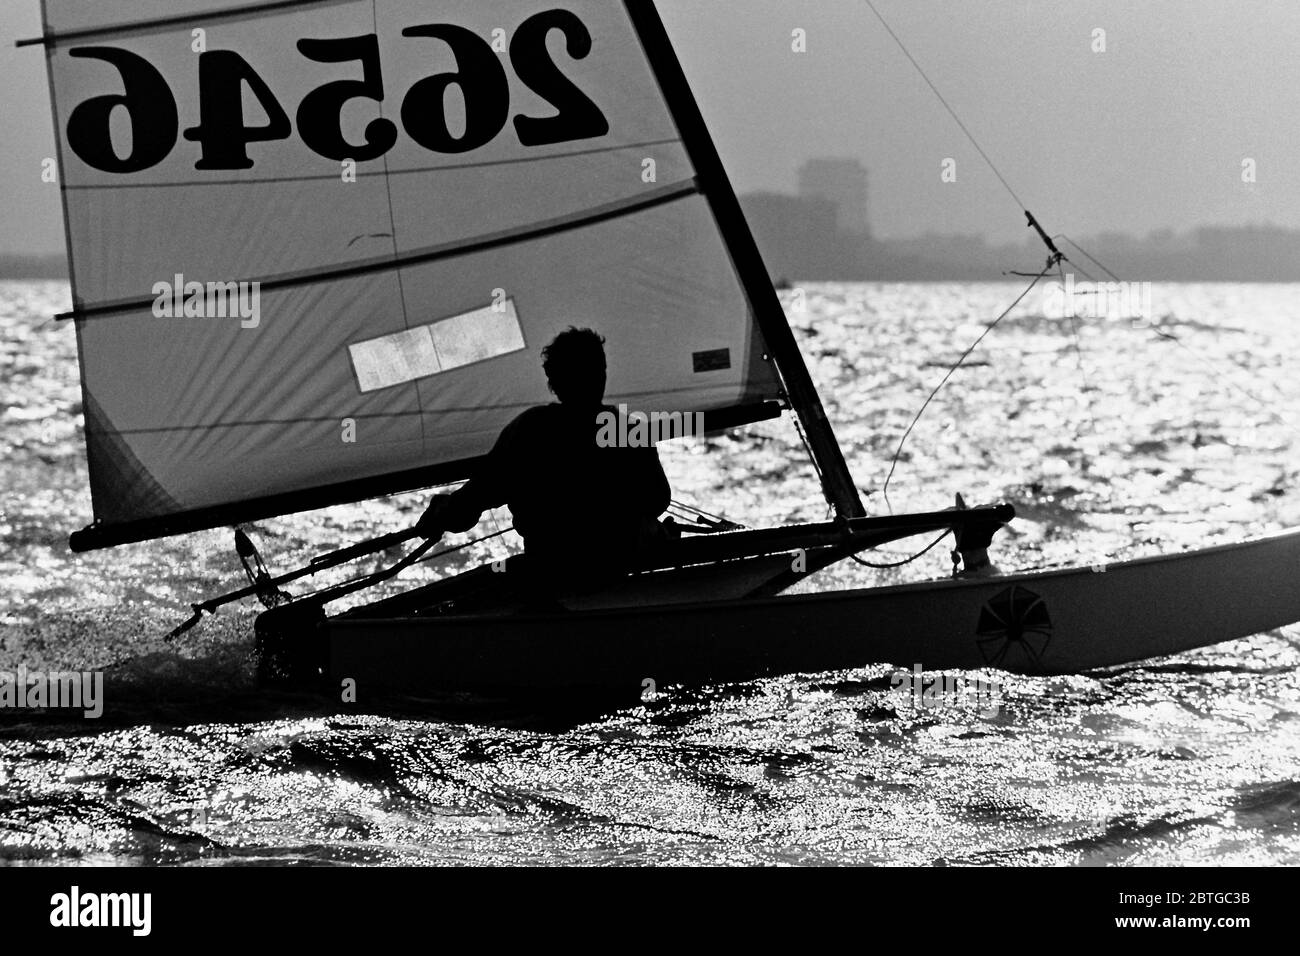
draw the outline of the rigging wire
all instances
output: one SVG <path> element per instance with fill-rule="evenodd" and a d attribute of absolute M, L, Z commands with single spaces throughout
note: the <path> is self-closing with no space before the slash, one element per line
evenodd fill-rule
<path fill-rule="evenodd" d="M 891 465 L 882 490 L 882 494 L 891 515 L 893 510 L 888 495 L 888 489 L 905 443 L 929 405 L 953 375 L 980 344 L 997 326 L 1028 294 L 1050 270 L 1050 265 L 1036 275 L 1028 285 L 1020 294 L 997 318 L 993 320 L 948 370 L 941 381 L 931 392 L 914 417 L 900 440 L 892 460 Z"/>
<path fill-rule="evenodd" d="M 909 557 L 900 561 L 889 563 L 877 563 L 866 561 L 855 554 L 849 556 L 855 563 L 869 568 L 882 570 L 898 568 L 909 564 L 917 560 L 932 550 L 951 533 L 951 528 L 941 534 L 925 548 Z"/>
<path fill-rule="evenodd" d="M 894 41 L 935 95 L 1013 199 L 1022 210 L 1027 210 L 1026 206 L 958 115 L 910 52 L 870 0 L 864 0 L 865 4 L 869 7 Z"/>
<path fill-rule="evenodd" d="M 670 507 L 676 507 L 688 515 L 715 521 L 724 520 L 721 516 L 712 514 L 686 502 L 674 498 L 670 500 Z"/>
<path fill-rule="evenodd" d="M 452 547 L 447 548 L 422 557 L 412 562 L 411 566 L 430 562 L 459 551 L 506 534 L 513 530 L 513 525 L 507 527 Z M 373 577 L 373 574 L 366 574 L 341 581 L 322 590 L 332 590 L 339 587 L 345 587 Z M 310 593 L 303 597 L 311 597 Z"/>
<path fill-rule="evenodd" d="M 1104 272 L 1116 281 L 1122 281 L 1118 275 L 1090 254 L 1064 233 L 1060 233 L 1053 237 L 1053 239 L 1061 239 L 1072 246 L 1086 258 L 1097 266 Z M 1088 277 L 1090 281 L 1097 281 L 1090 276 Z M 1081 268 L 1079 271 L 1084 272 Z"/>
<path fill-rule="evenodd" d="M 418 559 L 414 564 L 421 564 L 436 560 L 447 555 L 460 551 L 481 543 L 504 535 L 514 530 L 513 524 L 472 540 L 447 548 Z"/>
<path fill-rule="evenodd" d="M 716 515 L 677 499 L 670 499 L 669 512 L 671 517 L 687 519 L 694 523 L 699 523 L 716 526 L 720 525 L 737 528 L 745 527 L 720 515 Z M 673 509 L 677 509 L 677 513 L 673 513 Z"/>
<path fill-rule="evenodd" d="M 989 155 L 871 0 L 863 0 L 1008 193 L 1026 215 L 1029 226 L 1034 227 L 1051 252 L 1046 269 L 1032 280 L 1030 288 L 1055 266 L 1060 270 L 1060 263 L 1067 262 L 1090 281 L 1097 282 L 1090 274 L 1059 251 L 1054 244 L 1056 239 L 1062 239 L 1115 281 L 1122 281 L 1115 272 L 1065 234 L 1050 236 L 1044 231 Z M 1254 402 L 1275 422 L 1289 429 L 1296 428 L 1289 420 L 1274 410 L 1275 403 L 1228 379 L 1228 387 Z M 929 397 L 900 442 L 885 482 L 883 495 L 891 513 L 892 509 L 887 493 L 889 482 L 893 475 L 905 441 L 930 402 L 969 353 L 969 349 Z M 1176 345 L 1213 372 L 1214 365 L 1171 332 L 1150 325 L 1155 335 Z M 1085 390 L 1090 390 L 1083 364 L 1077 316 L 1071 307 L 1076 356 L 1080 372 L 1083 376 Z M 1088 406 L 1094 436 L 1097 428 L 1093 399 L 1090 393 Z M 985 331 L 985 335 L 1008 313 L 1004 313 Z M 1250 372 L 1243 364 L 1230 359 L 1235 367 Z M 1027 288 L 1017 302 L 1029 292 Z M 1016 275 L 1028 275 L 1024 273 L 1012 272 Z M 981 335 L 975 345 L 985 336 Z"/>
<path fill-rule="evenodd" d="M 1087 407 L 1092 436 L 1096 438 L 1098 434 L 1095 406 L 1093 391 L 1087 370 L 1084 365 L 1079 319 L 1077 314 L 1071 305 L 1070 311 L 1073 348 L 1076 359 L 1076 368 L 1083 383 L 1083 390 L 1087 398 Z M 1064 272 L 1061 262 L 1057 262 L 1057 272 L 1063 292 L 1066 286 Z M 1082 459 L 1083 470 L 1087 472 L 1088 466 L 1086 455 Z"/>
<path fill-rule="evenodd" d="M 793 423 L 817 478 L 820 486 L 823 490 L 823 496 L 827 499 L 828 507 L 827 512 L 828 516 L 834 510 L 834 506 L 830 502 L 830 496 L 826 488 L 825 480 L 820 466 L 801 425 L 798 416 L 794 415 L 792 419 Z"/>
<path fill-rule="evenodd" d="M 899 441 L 882 489 L 882 494 L 889 512 L 894 513 L 888 495 L 888 488 L 896 469 L 904 444 L 929 405 L 951 377 L 989 333 L 1015 308 L 1043 277 L 1063 262 L 1070 261 L 1058 249 L 985 150 L 976 138 L 871 0 L 863 0 L 975 149 L 1026 217 L 1028 226 L 1034 228 L 1050 252 L 1045 268 L 1036 274 L 1014 272 L 1013 274 L 1031 278 L 1031 282 L 1003 313 L 996 318 L 961 356 L 927 398 Z"/>

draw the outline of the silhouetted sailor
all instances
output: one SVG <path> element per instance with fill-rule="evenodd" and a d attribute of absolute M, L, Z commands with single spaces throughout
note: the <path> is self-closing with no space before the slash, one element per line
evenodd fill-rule
<path fill-rule="evenodd" d="M 527 409 L 507 425 L 471 480 L 452 494 L 436 497 L 416 527 L 425 538 L 472 529 L 486 509 L 508 504 L 524 544 L 529 576 L 547 590 L 570 586 L 582 589 L 622 573 L 665 541 L 665 532 L 657 519 L 669 506 L 670 490 L 654 444 L 638 447 L 602 447 L 597 441 L 599 415 L 618 411 L 603 404 L 606 382 L 604 339 L 591 329 L 568 328 L 543 349 L 543 367 L 550 389 L 559 402 Z"/>

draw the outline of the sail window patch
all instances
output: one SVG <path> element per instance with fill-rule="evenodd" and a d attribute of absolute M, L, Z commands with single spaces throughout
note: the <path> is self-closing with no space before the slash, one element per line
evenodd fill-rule
<path fill-rule="evenodd" d="M 442 319 L 430 324 L 349 345 L 351 361 L 361 392 L 365 393 L 404 384 L 478 362 L 519 351 L 526 347 L 513 300 L 508 298 L 501 303 Z"/>
<path fill-rule="evenodd" d="M 697 352 L 693 353 L 693 369 L 695 373 L 699 373 L 729 369 L 731 365 L 730 358 L 730 350 L 726 348 L 718 349 Z"/>

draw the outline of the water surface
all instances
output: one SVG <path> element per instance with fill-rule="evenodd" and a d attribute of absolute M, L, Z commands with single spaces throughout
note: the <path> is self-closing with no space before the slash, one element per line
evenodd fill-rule
<path fill-rule="evenodd" d="M 68 305 L 66 284 L 0 282 L 0 580 L 0 669 L 107 669 L 107 712 L 96 722 L 0 713 L 0 860 L 43 863 L 737 863 L 1038 864 L 1300 863 L 1300 627 L 1137 666 L 1054 679 L 992 674 L 1004 687 L 998 715 L 919 707 L 891 692 L 886 666 L 666 693 L 602 712 L 449 714 L 416 704 L 386 712 L 256 687 L 250 657 L 255 604 L 227 608 L 171 646 L 161 640 L 193 601 L 242 583 L 227 530 L 72 556 L 66 535 L 90 521 L 73 329 L 47 318 Z M 811 285 L 782 295 L 870 511 L 943 509 L 959 491 L 972 503 L 1012 500 L 1021 516 L 998 537 L 995 559 L 1004 570 L 1096 563 L 1228 542 L 1300 523 L 1296 449 L 1300 412 L 1300 286 L 1156 285 L 1152 321 L 1052 318 L 1037 291 L 1001 323 L 934 401 L 904 447 L 885 502 L 882 487 L 903 430 L 947 369 L 1021 288 L 998 284 Z M 664 450 L 676 497 L 752 526 L 824 518 L 826 511 L 797 435 L 786 421 Z M 287 569 L 327 549 L 411 523 L 424 506 L 421 494 L 258 523 L 253 533 L 275 569 Z M 826 589 L 942 577 L 951 569 L 943 547 L 900 571 L 876 572 L 845 562 L 804 586 Z M 509 534 L 403 579 L 430 580 L 518 547 Z M 508 525 L 505 510 L 481 524 L 478 534 Z M 876 555 L 884 561 L 910 554 L 906 541 Z M 379 556 L 357 572 L 392 562 L 397 553 Z"/>

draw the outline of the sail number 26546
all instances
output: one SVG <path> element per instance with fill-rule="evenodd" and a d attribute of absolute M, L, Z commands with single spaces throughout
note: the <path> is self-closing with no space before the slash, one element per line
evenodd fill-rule
<path fill-rule="evenodd" d="M 436 153 L 464 153 L 488 144 L 501 133 L 510 117 L 510 87 L 504 64 L 487 40 L 467 28 L 451 24 L 428 24 L 404 28 L 403 37 L 439 39 L 452 50 L 457 70 L 421 78 L 408 89 L 400 108 L 401 125 L 414 142 Z M 136 173 L 161 163 L 175 147 L 180 130 L 176 99 L 163 75 L 140 54 L 114 47 L 71 48 L 69 56 L 106 61 L 120 71 L 124 92 L 97 96 L 80 103 L 69 116 L 67 146 L 86 164 L 105 173 Z M 268 85 L 243 56 L 233 50 L 212 50 L 199 54 L 199 125 L 185 130 L 183 136 L 200 147 L 197 170 L 232 170 L 253 168 L 247 144 L 290 138 L 292 122 Z M 522 23 L 511 38 L 508 56 L 519 80 L 559 112 L 547 117 L 514 116 L 513 123 L 520 144 L 530 147 L 604 136 L 610 126 L 600 108 L 554 63 L 545 44 L 551 30 L 562 30 L 568 55 L 578 60 L 587 57 L 593 43 L 586 25 L 573 12 L 557 9 L 537 14 Z M 376 34 L 343 38 L 298 40 L 296 49 L 308 60 L 326 64 L 358 62 L 362 77 L 331 81 L 305 94 L 296 111 L 298 135 L 311 150 L 328 159 L 366 161 L 381 157 L 397 143 L 397 124 L 381 117 L 366 125 L 363 143 L 349 143 L 342 132 L 341 112 L 347 101 L 359 98 L 382 102 L 385 94 Z M 111 113 L 120 106 L 128 110 L 132 133 L 130 154 L 121 158 L 113 147 L 110 129 Z M 455 85 L 465 101 L 463 130 L 452 132 L 444 106 L 445 93 Z M 243 88 L 245 83 L 269 119 L 264 126 L 247 126 L 243 113 Z"/>

